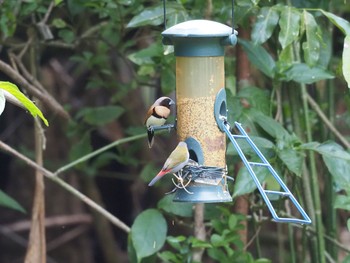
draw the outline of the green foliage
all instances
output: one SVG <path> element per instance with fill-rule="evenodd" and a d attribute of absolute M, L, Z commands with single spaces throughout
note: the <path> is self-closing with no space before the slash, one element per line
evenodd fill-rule
<path fill-rule="evenodd" d="M 221 207 L 221 215 L 209 221 L 212 229 L 212 232 L 207 241 L 198 240 L 192 236 L 186 237 L 181 235 L 176 237 L 170 235 L 166 240 L 172 249 L 172 250 L 163 251 L 158 255 L 163 261 L 172 263 L 191 262 L 193 249 L 198 248 L 206 249 L 208 256 L 217 262 L 248 262 L 252 263 L 265 262 L 271 262 L 268 260 L 263 258 L 255 260 L 249 252 L 245 252 L 242 242 L 237 232 L 243 229 L 241 222 L 245 218 L 240 215 L 231 214 L 229 210 Z"/>
<path fill-rule="evenodd" d="M 141 178 L 146 182 L 147 182 L 151 181 L 154 176 L 158 171 L 154 164 L 152 163 L 147 163 L 143 168 L 140 174 L 140 178 Z"/>
<path fill-rule="evenodd" d="M 164 251 L 159 254 L 159 256 L 163 261 L 167 262 L 176 263 L 187 262 L 191 262 L 191 242 L 193 239 L 193 237 L 177 236 L 178 237 L 168 236 L 166 241 L 175 251 L 176 252 L 170 251 Z"/>
<path fill-rule="evenodd" d="M 349 169 L 350 153 L 333 141 L 322 143 L 314 142 L 304 143 L 306 134 L 295 135 L 296 127 L 291 124 L 292 114 L 296 115 L 302 124 L 306 116 L 312 120 L 312 133 L 316 135 L 314 140 L 325 141 L 324 137 L 318 135 L 322 125 L 315 113 L 289 101 L 293 94 L 299 96 L 300 84 L 312 84 L 318 94 L 319 81 L 333 79 L 337 74 L 334 63 L 338 58 L 332 56 L 332 36 L 329 32 L 329 23 L 336 27 L 345 35 L 343 55 L 343 75 L 349 86 L 350 79 L 349 48 L 350 23 L 341 17 L 326 11 L 327 1 L 295 0 L 288 5 L 283 1 L 235 0 L 235 23 L 241 28 L 252 26 L 251 41 L 240 39 L 239 43 L 247 54 L 250 62 L 265 75 L 255 83 L 258 87 L 245 87 L 236 94 L 232 72 L 239 66 L 231 56 L 226 56 L 226 87 L 231 87 L 228 97 L 229 121 L 241 121 L 254 142 L 280 174 L 286 175 L 286 181 L 293 186 L 292 192 L 304 197 L 307 186 L 300 187 L 303 177 L 303 163 L 310 167 L 309 159 L 304 163 L 308 150 L 321 154 L 323 162 L 319 162 L 319 177 L 323 179 L 324 171 L 329 171 L 336 186 L 324 185 L 328 189 L 340 193 L 335 200 L 334 208 L 349 210 L 349 179 L 346 175 Z M 92 152 L 92 132 L 113 121 L 119 121 L 125 134 L 138 134 L 141 128 L 131 121 L 129 115 L 134 110 L 128 100 L 136 89 L 142 94 L 141 100 L 147 101 L 155 93 L 169 94 L 175 89 L 174 58 L 171 47 L 162 47 L 160 34 L 163 29 L 163 11 L 161 2 L 126 0 L 115 1 L 111 0 L 55 0 L 54 11 L 45 25 L 54 34 L 54 42 L 40 41 L 42 50 L 52 43 L 67 48 L 73 53 L 70 59 L 74 69 L 71 73 L 74 78 L 80 78 L 82 73 L 87 78 L 79 88 L 79 92 L 96 92 L 104 101 L 98 104 L 93 101 L 82 101 L 82 109 L 78 109 L 67 133 L 73 146 L 67 158 L 73 161 Z M 157 203 L 158 210 L 152 209 L 144 211 L 134 221 L 127 245 L 131 262 L 154 262 L 157 256 L 166 262 L 191 262 L 194 248 L 205 248 L 205 255 L 218 262 L 270 262 L 263 258 L 255 260 L 249 252 L 245 252 L 238 233 L 242 228 L 241 221 L 245 219 L 217 206 L 206 205 L 206 220 L 209 232 L 206 242 L 190 236 L 167 236 L 167 225 L 163 215 L 182 220 L 190 220 L 193 215 L 192 204 L 173 204 L 171 196 L 166 196 Z M 36 23 L 47 13 L 51 0 L 39 1 L 22 1 L 19 7 L 17 1 L 3 1 L 0 10 L 0 33 L 1 47 L 8 48 L 14 40 L 20 39 L 15 33 L 18 28 L 36 28 Z M 167 1 L 167 27 L 191 19 L 201 19 L 207 16 L 212 20 L 227 23 L 231 18 L 230 2 L 214 1 L 209 9 L 202 1 Z M 104 153 L 86 163 L 80 163 L 78 169 L 90 175 L 97 175 L 97 170 L 112 161 L 138 168 L 141 161 L 136 156 L 141 146 L 134 144 L 124 148 L 116 147 L 114 152 Z M 251 193 L 257 188 L 244 167 L 239 171 L 234 186 L 233 196 Z M 150 163 L 139 170 L 143 180 L 147 182 L 156 171 L 154 163 Z M 263 168 L 256 171 L 260 181 L 272 188 L 277 187 Z M 238 159 L 237 151 L 229 144 L 227 150 L 229 170 Z M 254 161 L 253 150 L 243 141 L 240 147 Z M 0 203 L 3 199 L 7 205 L 20 211 L 21 208 L 0 196 Z M 284 119 L 272 118 L 279 106 Z M 5 105 L 4 97 L 0 90 L 0 115 Z M 38 115 L 47 124 L 46 120 L 31 104 L 32 115 Z M 283 103 L 275 100 L 276 94 L 282 95 Z M 325 101 L 319 104 L 324 110 L 329 106 Z M 170 249 L 164 251 L 163 246 L 166 241 Z M 332 8 L 338 8 L 335 12 L 343 10 L 334 3 Z M 304 132 L 305 126 L 299 128 Z"/>
<path fill-rule="evenodd" d="M 320 35 L 321 31 L 313 15 L 305 10 L 304 10 L 302 14 L 302 18 L 303 24 L 304 26 L 303 31 L 305 31 L 306 40 L 302 43 L 302 47 L 304 52 L 305 63 L 312 67 L 313 66 L 318 62 L 320 54 L 320 41 L 322 41 L 322 39 Z"/>
<path fill-rule="evenodd" d="M 349 171 L 350 165 L 350 161 L 346 160 L 343 158 L 336 158 L 332 156 L 327 154 L 323 154 L 323 159 L 329 171 L 333 176 L 334 181 L 339 188 L 348 191 L 349 188 L 350 190 L 350 179 L 348 175 L 347 176 L 347 171 Z M 345 152 L 342 147 L 337 144 L 333 142 L 328 142 L 330 143 L 324 144 L 322 145 L 323 150 L 326 150 L 327 152 L 338 151 L 343 151 L 345 156 L 349 156 L 349 153 Z"/>
<path fill-rule="evenodd" d="M 300 148 L 301 140 L 295 134 L 291 134 L 279 123 L 267 115 L 270 113 L 270 102 L 266 93 L 254 87 L 246 87 L 237 94 L 236 98 L 245 99 L 250 107 L 244 106 L 241 102 L 230 107 L 235 108 L 235 120 L 242 122 L 249 122 L 246 127 L 251 130 L 250 135 L 253 141 L 261 151 L 269 160 L 273 165 L 283 163 L 288 170 L 298 176 L 301 176 L 302 164 L 304 160 L 304 154 Z M 234 196 L 236 196 L 252 192 L 256 188 L 246 169 L 241 169 L 238 175 L 235 183 Z M 256 155 L 249 144 L 244 141 L 239 141 L 239 144 L 244 153 L 254 159 Z M 256 171 L 261 182 L 266 181 L 268 173 L 264 169 Z M 238 156 L 233 146 L 229 144 L 227 150 L 228 155 Z M 266 134 L 271 137 L 266 139 Z"/>
<path fill-rule="evenodd" d="M 0 13 L 0 39 L 3 40 L 13 35 L 16 29 L 16 16 L 13 11 L 16 5 L 16 1 L 7 1 L 1 4 Z"/>
<path fill-rule="evenodd" d="M 345 34 L 343 35 L 350 35 L 350 23 L 346 20 L 332 13 L 328 12 L 324 10 L 319 9 L 319 11 L 327 17 L 330 21 L 331 22 L 337 27 Z"/>
<path fill-rule="evenodd" d="M 258 7 L 260 0 L 237 0 L 239 1 L 235 1 L 235 6 L 234 13 L 235 23 L 239 25 L 244 26 L 248 23 L 249 19 L 249 16 L 253 14 L 259 10 Z"/>
<path fill-rule="evenodd" d="M 278 81 L 294 81 L 300 83 L 309 84 L 325 79 L 329 79 L 334 78 L 334 75 L 330 72 L 322 68 L 316 66 L 312 67 L 308 66 L 307 64 L 301 63 L 292 62 L 289 57 L 284 55 L 289 55 L 285 52 L 281 54 L 280 61 L 276 64 L 272 57 L 263 47 L 259 45 L 255 45 L 251 42 L 244 40 L 239 40 L 238 43 L 241 44 L 244 49 L 247 53 L 248 57 L 253 64 L 266 75 L 269 77 L 274 78 L 276 77 Z M 309 59 L 309 52 L 306 59 Z M 318 58 L 318 55 L 313 56 Z M 313 49 L 315 47 L 310 47 Z M 306 45 L 303 46 L 306 48 Z"/>
<path fill-rule="evenodd" d="M 132 244 L 135 250 L 137 258 L 137 262 L 141 262 L 141 259 L 149 256 L 155 253 L 161 249 L 165 243 L 167 230 L 167 225 L 165 220 L 162 214 L 157 210 L 153 209 L 149 209 L 142 212 L 135 220 L 132 226 L 131 230 L 131 234 Z"/>
<path fill-rule="evenodd" d="M 158 5 L 147 8 L 143 10 L 137 15 L 133 17 L 127 25 L 127 27 L 138 27 L 142 26 L 149 25 L 157 26 L 162 24 L 164 20 L 163 13 L 163 4 L 161 3 Z M 168 2 L 166 8 L 166 12 L 167 18 L 171 23 L 168 24 L 169 27 L 173 25 L 181 22 L 187 20 L 187 13 L 184 8 L 180 3 Z"/>
<path fill-rule="evenodd" d="M 311 84 L 321 80 L 334 78 L 334 75 L 330 72 L 321 68 L 316 66 L 311 68 L 306 64 L 302 63 L 298 63 L 291 66 L 290 68 L 283 72 L 284 76 L 280 79 L 288 81 L 294 80 L 293 81 L 305 84 Z"/>
<path fill-rule="evenodd" d="M 252 31 L 251 37 L 254 44 L 262 44 L 266 42 L 271 36 L 279 20 L 279 14 L 277 9 L 275 8 L 266 7 L 262 7 L 257 15 L 257 20 L 254 24 Z"/>
<path fill-rule="evenodd" d="M 25 209 L 14 199 L 1 190 L 0 191 L 0 206 L 1 206 L 13 209 L 20 212 L 25 213 L 26 213 Z"/>
<path fill-rule="evenodd" d="M 260 9 L 258 14 L 256 23 L 253 24 L 253 28 L 251 36 L 252 42 L 241 40 L 239 42 L 243 47 L 250 61 L 267 76 L 282 81 L 294 81 L 299 83 L 310 84 L 320 80 L 334 78 L 334 74 L 326 70 L 328 64 L 323 61 L 325 56 L 327 59 L 326 49 L 321 47 L 325 46 L 323 35 L 327 34 L 327 30 L 321 29 L 318 22 L 317 13 L 312 13 L 305 9 L 299 9 L 289 6 L 274 5 L 276 6 L 265 6 Z M 277 21 L 281 30 L 278 33 L 278 39 L 281 47 L 276 64 L 272 56 L 259 44 L 265 43 L 271 36 L 276 27 Z M 344 34 L 348 35 L 350 31 L 350 23 L 340 17 L 321 9 L 313 10 L 320 12 L 332 23 L 340 29 Z M 295 50 L 291 49 L 293 43 L 302 47 L 303 53 L 303 61 L 298 60 L 295 56 Z M 349 75 L 346 64 L 349 59 L 343 59 L 344 63 L 343 70 L 346 81 Z M 343 56 L 346 56 L 346 44 L 345 42 Z"/>
<path fill-rule="evenodd" d="M 239 39 L 238 42 L 243 48 L 247 54 L 248 57 L 250 61 L 266 75 L 269 77 L 273 78 L 275 75 L 276 70 L 275 69 L 275 62 L 271 56 L 263 47 L 259 45 L 255 45 L 251 42 L 245 40 Z"/>
<path fill-rule="evenodd" d="M 350 255 L 347 255 L 342 262 L 343 263 L 349 263 L 350 261 Z M 348 227 L 349 225 L 349 219 L 348 221 Z M 348 229 L 350 229 L 349 226 Z"/>
<path fill-rule="evenodd" d="M 174 64 L 174 56 L 169 55 L 165 56 L 163 53 L 163 49 L 161 43 L 158 41 L 146 48 L 133 53 L 128 56 L 130 60 L 139 66 L 138 75 L 142 78 L 148 79 L 150 77 L 154 77 L 159 76 L 159 72 L 162 72 L 161 77 L 160 75 L 162 94 L 168 94 L 175 89 L 175 74 L 173 66 Z"/>
<path fill-rule="evenodd" d="M 280 45 L 281 43 L 282 49 L 284 49 L 292 43 L 298 39 L 300 30 L 300 24 L 301 16 L 298 10 L 292 7 L 286 6 L 285 5 L 282 9 L 279 22 L 280 30 L 278 38 Z"/>
<path fill-rule="evenodd" d="M 174 216 L 188 217 L 192 217 L 193 215 L 193 204 L 191 203 L 179 203 L 173 202 L 173 195 L 166 195 L 160 200 L 159 201 L 157 205 L 158 209 L 162 210 L 165 212 Z"/>
<path fill-rule="evenodd" d="M 239 170 L 239 172 L 236 178 L 234 186 L 233 197 L 234 198 L 241 195 L 247 194 L 252 192 L 257 188 L 255 183 L 251 177 L 250 173 L 248 172 L 247 168 L 243 167 Z M 260 182 L 264 182 L 268 176 L 270 174 L 269 173 L 268 169 L 263 169 L 259 168 L 261 169 L 254 169 L 254 171 L 256 175 Z"/>
<path fill-rule="evenodd" d="M 82 156 L 86 155 L 92 151 L 91 141 L 91 137 L 89 132 L 86 132 L 80 139 L 71 149 L 70 153 L 69 154 L 69 158 L 72 162 L 73 161 L 81 157 Z"/>
<path fill-rule="evenodd" d="M 77 118 L 83 117 L 83 120 L 87 123 L 91 125 L 101 126 L 116 120 L 123 114 L 124 110 L 122 107 L 118 106 L 100 106 L 102 107 L 89 108 L 91 107 L 86 107 L 77 114 Z"/>
<path fill-rule="evenodd" d="M 322 143 L 314 142 L 307 143 L 300 145 L 300 149 L 311 150 L 312 150 L 322 155 L 330 158 L 339 159 L 348 162 L 350 161 L 350 154 L 346 151 L 339 145 L 336 143 L 332 141 Z"/>
<path fill-rule="evenodd" d="M 261 151 L 267 154 L 264 155 L 271 155 L 271 153 L 267 153 L 270 151 L 275 149 L 275 147 L 274 143 L 267 139 L 262 137 L 252 136 L 250 136 L 250 137 L 254 143 L 259 149 Z M 242 141 L 238 141 L 238 143 L 240 147 L 244 153 L 250 156 L 254 154 L 253 150 L 247 141 L 243 140 Z M 227 155 L 231 155 L 238 156 L 238 152 L 237 151 L 232 144 L 228 144 L 226 153 Z"/>
<path fill-rule="evenodd" d="M 342 209 L 350 211 L 350 200 L 349 196 L 341 195 L 337 195 L 335 201 L 334 208 L 337 209 Z"/>

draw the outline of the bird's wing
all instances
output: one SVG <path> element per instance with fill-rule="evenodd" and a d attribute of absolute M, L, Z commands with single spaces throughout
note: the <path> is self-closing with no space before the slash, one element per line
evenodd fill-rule
<path fill-rule="evenodd" d="M 189 158 L 189 155 L 187 150 L 186 147 L 178 147 L 180 148 L 176 148 L 170 155 L 166 161 L 164 165 L 162 170 L 169 170 L 177 166 L 182 163 L 187 162 Z"/>
<path fill-rule="evenodd" d="M 144 125 L 146 125 L 146 123 L 148 119 L 152 114 L 154 109 L 154 108 L 153 104 L 148 110 L 144 121 Z"/>

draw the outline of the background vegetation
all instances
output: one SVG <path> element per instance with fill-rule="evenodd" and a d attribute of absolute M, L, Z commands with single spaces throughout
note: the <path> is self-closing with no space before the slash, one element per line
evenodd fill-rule
<path fill-rule="evenodd" d="M 147 107 L 160 95 L 173 95 L 175 84 L 174 58 L 171 47 L 162 46 L 160 33 L 164 30 L 162 1 L 124 0 L 17 0 L 0 2 L 0 80 L 13 82 L 42 109 L 49 123 L 47 128 L 23 110 L 8 103 L 0 118 L 0 262 L 226 262 L 350 262 L 349 218 L 350 202 L 349 105 L 350 59 L 350 4 L 344 0 L 321 1 L 293 1 L 235 0 L 234 19 L 239 35 L 238 46 L 226 48 L 225 63 L 230 122 L 240 121 L 307 211 L 313 222 L 310 226 L 274 223 L 232 146 L 228 144 L 227 161 L 229 171 L 236 179 L 232 190 L 234 203 L 205 205 L 203 218 L 188 204 L 174 204 L 164 193 L 171 189 L 171 182 L 165 180 L 156 187 L 148 188 L 147 183 L 155 174 L 176 144 L 176 133 L 157 135 L 154 149 L 148 150 L 143 120 Z M 227 1 L 179 1 L 167 1 L 167 27 L 192 19 L 208 19 L 231 25 L 231 3 Z M 280 201 L 276 204 L 279 213 L 289 217 L 296 214 Z M 259 173 L 259 179 L 271 188 L 275 187 L 265 173 Z M 205 230 L 204 235 L 198 235 L 200 229 Z"/>

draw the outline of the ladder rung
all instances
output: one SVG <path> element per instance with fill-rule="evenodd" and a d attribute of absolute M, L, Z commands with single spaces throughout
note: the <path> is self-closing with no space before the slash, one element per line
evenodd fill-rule
<path fill-rule="evenodd" d="M 265 190 L 263 191 L 267 194 L 275 194 L 285 196 L 290 196 L 291 194 L 287 192 L 283 192 L 270 190 Z"/>
<path fill-rule="evenodd" d="M 264 166 L 266 167 L 271 166 L 269 164 L 265 163 L 251 162 L 247 162 L 252 166 Z"/>
<path fill-rule="evenodd" d="M 233 134 L 231 135 L 235 138 L 242 138 L 245 139 L 249 137 L 245 135 L 233 135 Z"/>

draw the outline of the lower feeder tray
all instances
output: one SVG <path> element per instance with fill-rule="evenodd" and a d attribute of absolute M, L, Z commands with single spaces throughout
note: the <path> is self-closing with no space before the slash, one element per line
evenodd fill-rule
<path fill-rule="evenodd" d="M 230 194 L 227 189 L 226 189 L 221 185 L 213 186 L 215 185 L 211 185 L 197 184 L 195 183 L 186 187 L 190 194 L 183 189 L 177 189 L 177 190 L 173 199 L 174 202 L 185 202 L 202 203 L 200 202 L 206 203 L 227 202 L 231 202 L 232 198 Z"/>
<path fill-rule="evenodd" d="M 197 165 L 189 165 L 184 168 L 182 172 L 182 176 L 183 180 L 187 180 L 187 183 L 184 183 L 185 187 L 182 187 L 178 184 L 176 188 L 174 189 L 175 193 L 173 200 L 175 202 L 211 203 L 222 202 L 231 202 L 232 198 L 228 190 L 227 182 L 227 178 L 232 179 L 226 175 L 226 169 L 222 168 L 205 166 Z"/>

